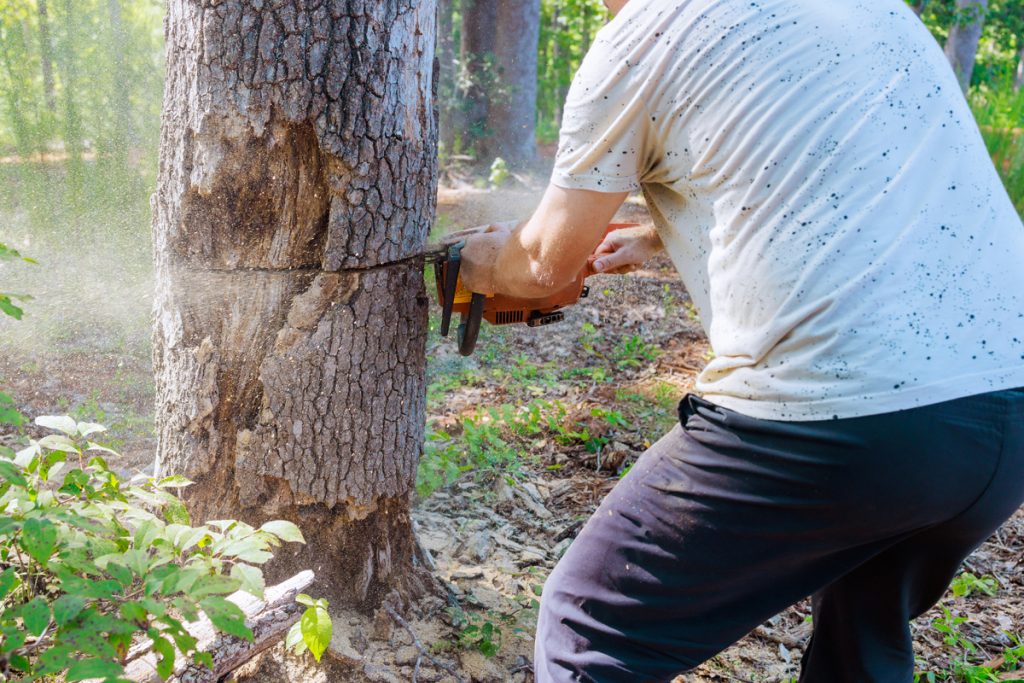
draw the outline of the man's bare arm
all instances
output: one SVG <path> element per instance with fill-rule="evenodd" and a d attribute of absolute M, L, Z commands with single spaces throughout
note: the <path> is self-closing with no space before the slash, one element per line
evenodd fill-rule
<path fill-rule="evenodd" d="M 462 254 L 462 278 L 467 287 L 475 291 L 486 293 L 498 292 L 524 298 L 543 298 L 567 286 L 587 264 L 588 258 L 602 241 L 606 227 L 629 193 L 608 193 L 560 188 L 554 185 L 549 185 L 540 204 L 530 219 L 510 231 L 498 227 L 467 237 Z"/>

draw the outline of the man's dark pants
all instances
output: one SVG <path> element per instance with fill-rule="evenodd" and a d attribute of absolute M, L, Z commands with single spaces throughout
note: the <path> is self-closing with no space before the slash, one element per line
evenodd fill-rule
<path fill-rule="evenodd" d="M 813 635 L 803 657 L 801 683 L 910 683 L 915 663 L 908 622 L 939 600 L 963 560 L 1024 502 L 1024 389 L 979 395 L 915 409 L 867 417 L 815 422 L 786 422 L 752 419 L 690 395 L 680 405 L 680 424 L 643 455 L 590 519 L 545 584 L 537 633 L 535 669 L 538 681 L 663 682 L 715 655 L 773 615 L 806 596 L 813 595 Z"/>

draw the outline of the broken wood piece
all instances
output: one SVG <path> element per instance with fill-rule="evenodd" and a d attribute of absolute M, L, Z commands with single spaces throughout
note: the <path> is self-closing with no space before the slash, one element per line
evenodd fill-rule
<path fill-rule="evenodd" d="M 205 615 L 193 622 L 187 622 L 185 626 L 189 633 L 197 639 L 197 650 L 209 652 L 215 661 L 213 670 L 195 664 L 177 652 L 172 676 L 167 680 L 182 683 L 214 682 L 283 638 L 291 626 L 299 620 L 304 608 L 295 602 L 296 596 L 314 580 L 314 572 L 306 570 L 279 584 L 266 588 L 263 600 L 243 591 L 237 591 L 226 598 L 241 608 L 246 617 L 246 624 L 253 632 L 253 642 L 218 632 Z M 157 655 L 151 650 L 152 642 L 147 640 L 133 647 L 129 653 L 129 662 L 126 668 L 126 678 L 139 683 L 162 683 L 156 672 Z"/>

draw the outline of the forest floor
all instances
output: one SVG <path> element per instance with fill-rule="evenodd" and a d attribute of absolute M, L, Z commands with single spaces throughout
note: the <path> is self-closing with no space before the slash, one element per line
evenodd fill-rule
<path fill-rule="evenodd" d="M 413 518 L 422 547 L 428 550 L 450 599 L 430 598 L 407 608 L 405 625 L 386 615 L 335 614 L 335 639 L 320 665 L 287 656 L 279 646 L 239 673 L 239 681 L 529 681 L 539 588 L 586 519 L 641 452 L 676 422 L 676 403 L 689 389 L 711 350 L 672 264 L 662 258 L 630 276 L 598 276 L 590 280 L 591 296 L 567 311 L 565 322 L 543 328 L 485 327 L 474 356 L 462 358 L 451 339 L 438 338 L 434 316 L 428 350 L 428 440 L 419 478 Z M 152 381 L 148 342 L 148 282 L 144 273 L 119 274 L 72 251 L 66 255 L 46 253 L 49 272 L 64 272 L 60 286 L 75 290 L 65 298 L 46 274 L 39 274 L 38 309 L 47 323 L 0 324 L 0 384 L 29 416 L 59 412 L 110 425 L 113 443 L 124 453 L 123 469 L 148 471 L 153 464 Z M 1024 511 L 1020 511 L 964 563 L 963 573 L 938 606 L 912 623 L 922 680 L 977 681 L 1024 680 L 1024 673 L 1011 671 L 1024 650 L 1012 636 L 1024 636 Z M 806 600 L 775 617 L 700 668 L 676 680 L 691 683 L 710 681 L 782 682 L 795 679 L 811 627 Z M 439 192 L 439 232 L 527 215 L 539 198 L 536 189 L 494 191 L 463 188 Z M 624 207 L 620 220 L 643 221 L 648 217 L 641 202 Z M 136 303 L 115 312 L 103 303 L 126 291 Z"/>

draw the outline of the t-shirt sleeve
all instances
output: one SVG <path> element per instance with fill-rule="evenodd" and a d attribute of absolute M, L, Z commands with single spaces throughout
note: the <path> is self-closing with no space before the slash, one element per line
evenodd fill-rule
<path fill-rule="evenodd" d="M 572 83 L 565 103 L 557 153 L 551 178 L 553 184 L 562 188 L 612 192 L 632 191 L 638 189 L 650 155 L 647 148 L 650 117 L 645 99 L 645 92 L 649 85 L 642 59 L 637 61 L 635 52 L 613 44 L 613 36 L 600 35 L 586 55 Z"/>

